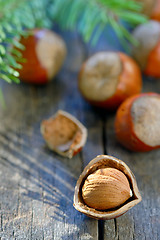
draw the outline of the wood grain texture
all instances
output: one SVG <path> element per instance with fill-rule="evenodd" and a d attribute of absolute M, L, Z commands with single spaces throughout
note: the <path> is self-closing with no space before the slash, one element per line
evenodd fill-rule
<path fill-rule="evenodd" d="M 92 133 L 93 125 L 91 124 L 96 124 L 97 130 L 101 127 L 92 111 L 88 105 L 86 107 L 86 116 L 83 110 L 85 104 L 80 95 L 77 88 L 77 74 L 69 70 L 64 65 L 64 69 L 54 81 L 48 85 L 43 87 L 36 87 L 22 84 L 18 85 L 9 85 L 4 83 L 3 87 L 7 108 L 0 111 L 0 183 L 1 181 L 0 192 L 1 230 L 0 235 L 1 239 L 50 239 L 61 240 L 72 239 L 98 239 L 98 226 L 97 221 L 88 218 L 74 209 L 73 204 L 74 187 L 79 176 L 84 166 L 83 159 L 86 157 L 88 162 L 95 152 L 92 152 L 93 146 L 87 143 L 84 152 L 79 154 L 70 160 L 59 156 L 48 150 L 40 133 L 40 124 L 42 120 L 49 117 L 59 109 L 62 109 L 69 112 L 79 119 L 85 124 L 89 121 L 88 126 Z M 94 144 L 98 145 L 97 139 L 95 139 Z M 95 119 L 91 123 L 92 114 Z"/>
<path fill-rule="evenodd" d="M 55 112 L 58 108 L 62 108 L 74 114 L 74 106 L 72 110 L 69 98 L 73 99 L 72 93 L 75 94 L 75 92 L 71 90 L 68 96 L 68 101 L 66 95 L 65 104 L 60 102 L 55 104 L 54 89 L 52 93 L 49 89 L 54 88 L 54 83 L 44 89 L 27 88 L 29 86 L 17 86 L 7 87 L 7 92 L 10 91 L 17 97 L 14 102 L 12 98 L 6 100 L 8 107 L 6 112 L 1 112 L 0 142 L 1 186 L 1 237 L 5 239 L 12 239 L 12 237 L 16 239 L 77 239 L 81 237 L 84 239 L 96 239 L 95 235 L 97 234 L 95 230 L 96 221 L 91 221 L 83 215 L 78 213 L 73 207 L 73 201 L 74 187 L 82 168 L 82 160 L 80 155 L 77 156 L 70 160 L 58 156 L 47 149 L 40 134 L 39 128 L 41 120 Z M 21 98 L 21 102 L 16 100 Z M 46 99 L 44 102 L 44 96 Z"/>

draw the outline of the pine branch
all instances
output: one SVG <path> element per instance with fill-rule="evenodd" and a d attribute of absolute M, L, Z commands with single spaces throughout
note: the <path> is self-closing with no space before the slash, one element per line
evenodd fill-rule
<path fill-rule="evenodd" d="M 107 25 L 111 24 L 113 28 L 120 38 L 125 38 L 130 41 L 135 42 L 131 36 L 127 32 L 122 30 L 123 29 L 122 20 L 131 24 L 137 24 L 146 22 L 147 18 L 143 15 L 139 13 L 142 7 L 141 4 L 133 1 L 123 0 L 75 0 L 77 1 L 71 0 L 54 0 L 53 8 L 50 11 L 50 15 L 62 28 L 71 30 L 76 29 L 81 33 L 85 41 L 88 42 L 93 36 L 97 40 L 100 34 Z M 122 34 L 118 34 L 119 31 Z"/>
<path fill-rule="evenodd" d="M 135 1 L 121 0 L 4 0 L 0 0 L 0 78 L 10 83 L 13 81 L 17 83 L 19 82 L 18 78 L 19 76 L 18 69 L 22 68 L 19 63 L 23 61 L 22 56 L 19 50 L 24 48 L 19 42 L 20 36 L 26 34 L 25 29 L 30 29 L 36 27 L 42 27 L 51 28 L 56 21 L 63 29 L 76 30 L 81 34 L 87 43 L 91 38 L 94 44 L 96 43 L 99 37 L 109 23 L 112 26 L 118 36 L 126 46 L 126 42 L 130 41 L 131 43 L 136 44 L 135 41 L 123 25 L 122 20 L 131 24 L 138 24 L 146 21 L 146 17 L 139 13 L 141 9 L 141 5 Z"/>

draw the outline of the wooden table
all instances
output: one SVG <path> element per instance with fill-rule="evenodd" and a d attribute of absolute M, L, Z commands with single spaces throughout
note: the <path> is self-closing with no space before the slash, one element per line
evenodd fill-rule
<path fill-rule="evenodd" d="M 115 115 L 107 113 L 107 111 L 97 111 L 84 101 L 79 92 L 77 86 L 77 73 L 80 66 L 84 59 L 95 51 L 110 48 L 103 38 L 96 48 L 85 47 L 76 34 L 65 33 L 63 34 L 68 46 L 68 56 L 65 64 L 62 70 L 56 79 L 45 87 L 38 87 L 22 84 L 18 85 L 14 84 L 10 85 L 2 82 L 2 86 L 6 102 L 6 108 L 0 110 L 0 214 L 0 239 L 4 240 L 35 239 L 39 240 L 43 239 L 48 240 L 65 240 L 69 239 L 96 240 L 156 240 L 160 239 L 160 150 L 156 150 L 148 153 L 133 153 L 121 147 L 116 141 L 113 126 L 114 119 Z M 135 174 L 142 197 L 143 201 L 122 216 L 116 219 L 108 221 L 99 221 L 89 218 L 75 210 L 73 206 L 74 187 L 79 176 L 85 165 L 96 156 L 105 153 L 116 156 L 126 162 Z M 40 133 L 40 124 L 42 120 L 48 118 L 59 109 L 66 110 L 78 118 L 88 129 L 88 140 L 82 152 L 70 160 L 59 156 L 48 150 Z M 160 91 L 160 82 L 144 79 L 144 86 L 143 91 Z"/>

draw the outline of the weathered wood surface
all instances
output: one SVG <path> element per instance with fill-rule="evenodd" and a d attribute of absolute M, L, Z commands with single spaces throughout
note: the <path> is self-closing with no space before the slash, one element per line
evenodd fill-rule
<path fill-rule="evenodd" d="M 3 83 L 3 90 L 6 101 L 6 109 L 1 108 L 0 113 L 0 229 L 0 236 L 2 240 L 36 239 L 55 240 L 79 239 L 86 240 L 127 240 L 160 239 L 160 186 L 159 188 L 160 176 L 159 172 L 160 166 L 160 150 L 153 151 L 149 153 L 132 153 L 124 149 L 116 142 L 113 128 L 114 114 L 108 114 L 104 112 L 97 111 L 84 101 L 80 95 L 77 88 L 77 72 L 82 61 L 95 50 L 109 49 L 103 40 L 95 49 L 87 48 L 87 54 L 85 47 L 76 35 L 70 34 L 64 34 L 64 37 L 67 42 L 69 50 L 67 60 L 61 72 L 55 80 L 45 87 L 36 87 L 23 84 L 17 85 L 14 84 L 10 85 Z M 144 200 L 124 215 L 114 220 L 100 222 L 89 218 L 75 210 L 73 206 L 73 200 L 74 188 L 78 177 L 86 164 L 98 154 L 107 153 L 123 159 L 132 169 L 137 179 L 139 188 Z M 39 131 L 40 124 L 42 120 L 49 117 L 59 109 L 66 110 L 78 118 L 88 129 L 88 140 L 82 152 L 70 160 L 63 158 L 48 150 Z M 159 91 L 160 87 L 160 83 L 149 80 L 144 82 L 144 91 Z"/>

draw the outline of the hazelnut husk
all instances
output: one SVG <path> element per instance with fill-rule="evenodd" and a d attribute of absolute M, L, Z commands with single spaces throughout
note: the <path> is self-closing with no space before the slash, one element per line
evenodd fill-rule
<path fill-rule="evenodd" d="M 61 155 L 66 157 L 71 158 L 75 155 L 82 149 L 85 144 L 87 137 L 87 130 L 80 121 L 70 114 L 64 111 L 60 110 L 57 113 L 47 120 L 43 120 L 41 124 L 41 132 L 49 148 L 54 151 Z"/>
<path fill-rule="evenodd" d="M 75 188 L 74 201 L 74 207 L 79 211 L 85 214 L 90 217 L 97 219 L 112 219 L 120 216 L 126 212 L 135 205 L 141 201 L 141 196 L 139 192 L 135 178 L 133 174 L 127 165 L 122 161 L 112 156 L 106 155 L 99 155 L 91 161 L 85 168 L 80 176 L 78 180 Z"/>
<path fill-rule="evenodd" d="M 160 120 L 160 94 L 154 93 L 142 93 L 129 98 L 121 104 L 117 111 L 115 121 L 115 131 L 117 140 L 125 147 L 129 149 L 129 150 L 143 152 L 152 150 L 160 147 L 160 126 L 159 128 Z"/>
<path fill-rule="evenodd" d="M 28 31 L 29 36 L 25 37 L 22 37 L 20 41 L 21 44 L 24 45 L 25 49 L 21 52 L 22 56 L 25 60 L 25 62 L 21 63 L 22 65 L 22 69 L 18 70 L 20 75 L 20 79 L 24 82 L 26 83 L 30 83 L 39 85 L 40 84 L 44 84 L 48 83 L 51 79 L 53 79 L 60 69 L 65 59 L 67 50 L 66 49 L 66 45 L 64 41 L 59 35 L 52 31 L 47 29 L 34 29 Z"/>
<path fill-rule="evenodd" d="M 156 77 L 160 77 L 160 67 L 159 69 L 160 61 L 160 23 L 156 21 L 151 20 L 146 23 L 137 26 L 133 32 L 133 37 L 138 41 L 138 45 L 133 46 L 132 49 L 132 55 L 139 65 L 141 69 L 146 75 Z"/>
<path fill-rule="evenodd" d="M 114 110 L 128 97 L 141 91 L 142 83 L 141 73 L 139 68 L 135 61 L 130 58 L 130 57 L 123 53 L 117 52 L 109 52 L 105 51 L 103 52 L 98 52 L 85 61 L 82 66 L 79 75 L 79 82 L 78 80 L 79 89 L 83 97 L 92 105 L 110 110 Z"/>

